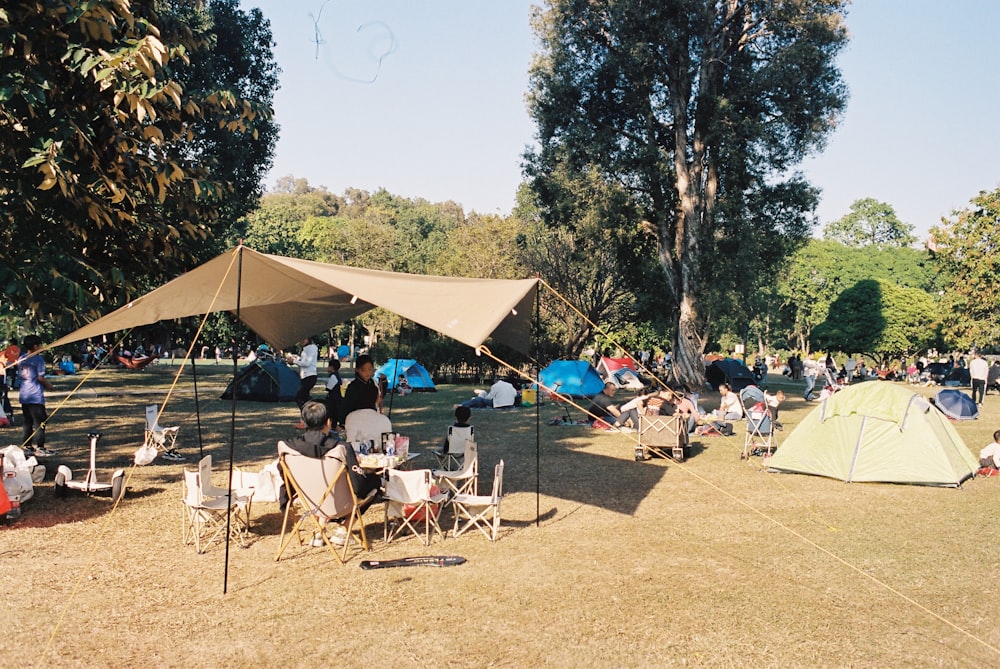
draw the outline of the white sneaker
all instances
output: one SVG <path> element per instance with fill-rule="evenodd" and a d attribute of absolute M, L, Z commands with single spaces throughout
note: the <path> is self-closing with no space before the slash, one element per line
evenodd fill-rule
<path fill-rule="evenodd" d="M 618 426 L 618 431 L 622 433 L 635 433 L 636 431 L 635 429 L 627 426 Z"/>
<path fill-rule="evenodd" d="M 329 537 L 329 541 L 336 546 L 343 547 L 347 542 L 348 538 L 348 534 L 345 527 L 339 526 L 335 532 Z"/>
<path fill-rule="evenodd" d="M 315 533 L 311 541 L 310 545 L 313 547 L 324 547 L 325 543 L 322 536 L 319 533 Z"/>

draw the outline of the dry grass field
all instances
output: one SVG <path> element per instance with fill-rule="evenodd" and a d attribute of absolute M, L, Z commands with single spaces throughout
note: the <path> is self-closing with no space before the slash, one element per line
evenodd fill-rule
<path fill-rule="evenodd" d="M 275 563 L 281 519 L 276 504 L 257 504 L 253 512 L 254 531 L 249 547 L 230 546 L 227 594 L 223 594 L 225 546 L 213 545 L 202 556 L 180 542 L 182 464 L 161 462 L 130 470 L 129 493 L 115 510 L 105 498 L 55 498 L 50 474 L 14 525 L 0 528 L 0 581 L 8 630 L 0 638 L 0 666 L 297 667 L 900 667 L 923 666 L 980 667 L 1000 665 L 1000 606 L 997 602 L 1000 479 L 974 479 L 960 489 L 845 483 L 813 477 L 769 474 L 738 458 L 743 436 L 698 438 L 695 455 L 682 465 L 658 459 L 634 463 L 631 436 L 543 424 L 557 410 L 541 406 L 539 522 L 536 526 L 535 410 L 475 411 L 484 489 L 489 489 L 493 462 L 506 459 L 502 536 L 494 545 L 478 533 L 435 541 L 428 549 L 412 538 L 383 546 L 381 504 L 371 508 L 364 518 L 376 540 L 370 559 L 446 554 L 468 558 L 462 567 L 360 570 L 358 556 L 342 566 L 324 549 L 293 547 Z M 49 400 L 51 460 L 80 468 L 87 460 L 87 431 L 101 431 L 99 466 L 104 473 L 127 463 L 141 442 L 144 404 L 163 401 L 173 369 L 163 364 L 140 372 L 103 370 L 63 402 L 78 377 L 59 377 Z M 236 463 L 254 471 L 273 457 L 276 440 L 294 433 L 295 406 L 239 403 L 235 433 Z M 428 451 L 450 423 L 452 403 L 471 395 L 469 386 L 445 386 L 437 393 L 394 398 L 394 427 L 412 437 L 411 450 Z M 220 482 L 229 444 L 231 404 L 218 398 L 232 367 L 198 365 L 202 438 Z M 198 454 L 198 423 L 189 373 L 176 388 L 160 423 L 181 426 L 181 447 L 192 465 Z M 990 395 L 980 420 L 956 425 L 975 456 L 1000 425 L 1000 397 Z M 786 437 L 810 408 L 792 391 L 782 413 Z M 20 429 L 6 428 L 7 442 L 18 441 Z"/>

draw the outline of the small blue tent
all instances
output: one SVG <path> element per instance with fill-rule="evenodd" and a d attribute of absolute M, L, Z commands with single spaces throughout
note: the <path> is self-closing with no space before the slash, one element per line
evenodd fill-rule
<path fill-rule="evenodd" d="M 602 391 L 604 387 L 605 382 L 597 371 L 589 362 L 582 360 L 556 360 L 540 372 L 539 377 L 541 385 L 560 394 L 578 397 L 590 397 Z"/>
<path fill-rule="evenodd" d="M 435 385 L 428 371 L 414 359 L 391 359 L 376 370 L 374 377 L 378 378 L 379 373 L 384 375 L 388 381 L 388 390 L 394 390 L 397 384 L 398 379 L 405 377 L 411 389 L 416 392 L 436 391 Z"/>

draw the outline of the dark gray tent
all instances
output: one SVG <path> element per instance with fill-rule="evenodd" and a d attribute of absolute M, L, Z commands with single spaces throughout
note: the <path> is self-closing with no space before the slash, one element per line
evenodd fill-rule
<path fill-rule="evenodd" d="M 733 390 L 737 392 L 750 385 L 754 385 L 755 381 L 753 375 L 743 362 L 732 358 L 726 358 L 712 362 L 706 369 L 706 380 L 715 391 L 723 382 L 729 383 Z"/>
<path fill-rule="evenodd" d="M 222 396 L 223 399 L 232 399 L 232 389 L 235 385 L 237 392 L 236 399 L 266 402 L 289 402 L 294 401 L 300 382 L 299 376 L 281 360 L 272 358 L 254 360 L 239 371 L 234 380 L 230 382 Z"/>

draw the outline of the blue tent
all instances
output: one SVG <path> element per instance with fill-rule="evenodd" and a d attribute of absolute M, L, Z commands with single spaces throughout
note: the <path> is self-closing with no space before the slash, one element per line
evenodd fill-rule
<path fill-rule="evenodd" d="M 405 376 L 410 387 L 414 392 L 427 391 L 436 391 L 435 385 L 428 371 L 414 359 L 391 359 L 376 370 L 374 377 L 378 378 L 379 373 L 384 375 L 388 381 L 388 390 L 394 390 L 397 384 L 397 380 Z"/>
<path fill-rule="evenodd" d="M 541 385 L 560 394 L 578 397 L 590 397 L 602 391 L 604 387 L 605 382 L 597 371 L 589 362 L 582 360 L 556 360 L 540 372 L 539 377 Z"/>
<path fill-rule="evenodd" d="M 973 420 L 978 418 L 979 412 L 978 408 L 972 397 L 958 390 L 952 389 L 941 389 L 934 395 L 933 402 L 938 409 L 944 414 L 950 418 L 957 420 Z"/>

